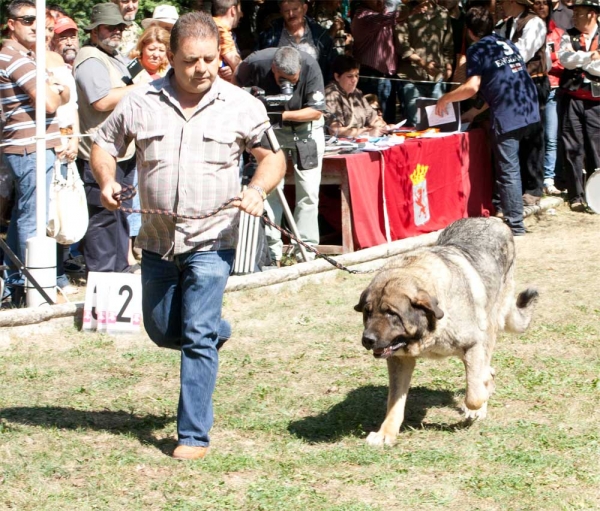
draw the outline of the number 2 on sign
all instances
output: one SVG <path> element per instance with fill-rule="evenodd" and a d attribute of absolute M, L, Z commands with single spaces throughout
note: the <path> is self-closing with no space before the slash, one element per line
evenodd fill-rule
<path fill-rule="evenodd" d="M 116 317 L 116 322 L 122 322 L 127 323 L 131 322 L 132 318 L 128 316 L 124 316 L 124 312 L 125 312 L 128 306 L 131 301 L 133 294 L 132 288 L 128 285 L 125 285 L 120 288 L 119 292 L 119 296 L 123 295 L 124 292 L 127 292 L 128 295 L 119 312 Z"/>

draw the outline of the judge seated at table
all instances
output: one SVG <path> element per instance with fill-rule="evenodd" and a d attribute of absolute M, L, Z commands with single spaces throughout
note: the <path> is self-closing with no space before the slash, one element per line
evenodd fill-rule
<path fill-rule="evenodd" d="M 377 114 L 357 87 L 360 66 L 354 58 L 345 55 L 336 57 L 332 66 L 334 80 L 325 88 L 327 113 L 327 124 L 330 134 L 338 137 L 379 136 L 389 131 L 391 126 L 386 124 Z"/>

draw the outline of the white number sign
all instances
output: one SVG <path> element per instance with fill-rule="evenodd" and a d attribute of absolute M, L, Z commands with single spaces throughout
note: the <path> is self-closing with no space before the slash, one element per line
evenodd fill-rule
<path fill-rule="evenodd" d="M 141 287 L 141 276 L 134 274 L 89 272 L 88 277 L 86 294 L 83 315 L 83 330 L 113 333 L 127 332 L 131 333 L 139 332 L 142 318 L 141 300 L 142 296 Z"/>

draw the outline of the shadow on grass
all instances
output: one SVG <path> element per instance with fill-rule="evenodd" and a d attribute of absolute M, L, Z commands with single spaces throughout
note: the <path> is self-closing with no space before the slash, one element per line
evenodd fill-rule
<path fill-rule="evenodd" d="M 71 430 L 82 430 L 105 431 L 118 435 L 131 435 L 137 437 L 140 443 L 153 445 L 165 453 L 169 453 L 176 443 L 174 439 L 159 439 L 154 435 L 155 431 L 162 429 L 169 423 L 175 421 L 175 416 L 137 415 L 122 411 L 88 411 L 65 407 L 43 407 L 17 407 L 0 409 L 0 418 L 12 422 L 26 425 Z"/>
<path fill-rule="evenodd" d="M 385 417 L 387 402 L 388 387 L 370 385 L 353 390 L 346 396 L 345 400 L 335 405 L 325 412 L 290 423 L 288 430 L 291 434 L 310 442 L 334 442 L 344 437 L 351 436 L 363 438 L 368 432 L 378 430 Z M 405 419 L 401 429 L 428 429 L 454 431 L 468 427 L 469 423 L 461 420 L 453 424 L 435 424 L 422 422 L 428 409 L 434 408 L 449 407 L 459 411 L 456 405 L 453 392 L 445 390 L 433 390 L 422 387 L 415 387 L 410 389 L 405 410 Z"/>

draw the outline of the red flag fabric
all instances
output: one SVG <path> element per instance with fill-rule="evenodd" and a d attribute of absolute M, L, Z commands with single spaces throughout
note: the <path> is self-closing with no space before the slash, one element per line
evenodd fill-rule
<path fill-rule="evenodd" d="M 349 180 L 353 226 L 357 248 L 365 248 L 386 243 L 383 205 L 383 189 L 385 193 L 386 204 L 392 241 L 442 229 L 455 220 L 468 216 L 489 216 L 492 206 L 491 202 L 493 177 L 491 167 L 489 146 L 483 129 L 462 133 L 439 138 L 419 139 L 409 139 L 405 143 L 378 153 L 364 153 L 345 156 Z"/>

